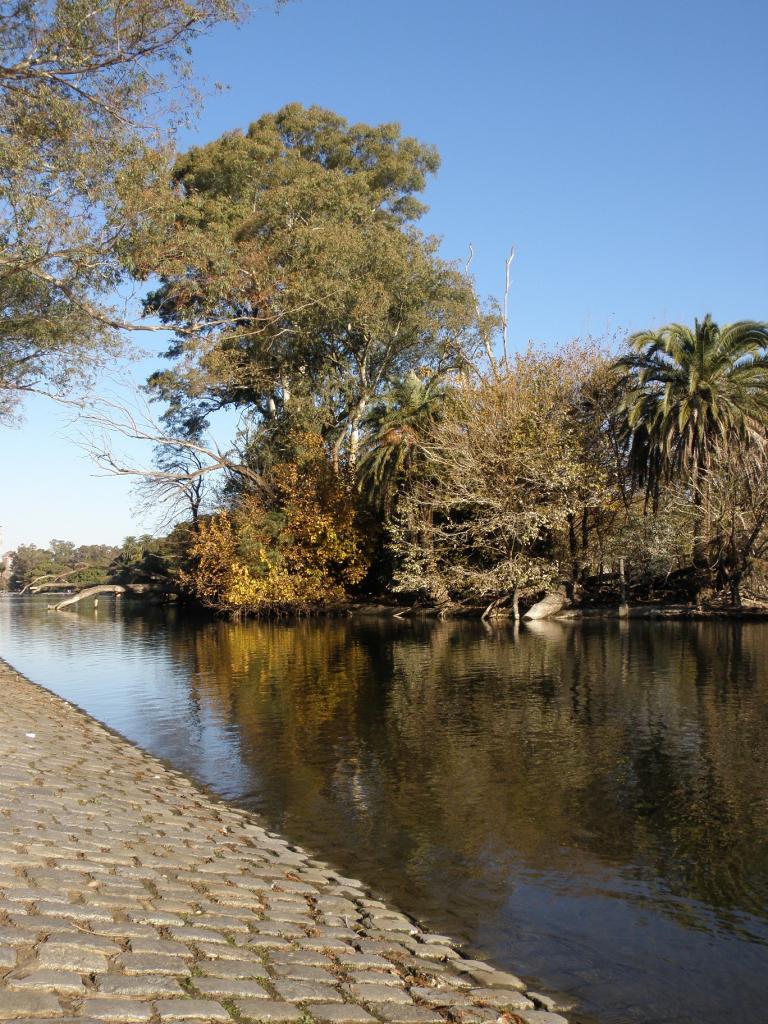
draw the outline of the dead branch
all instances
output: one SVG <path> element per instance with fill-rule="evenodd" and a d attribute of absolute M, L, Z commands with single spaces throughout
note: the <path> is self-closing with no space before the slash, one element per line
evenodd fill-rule
<path fill-rule="evenodd" d="M 59 611 L 89 597 L 95 596 L 101 593 L 112 593 L 116 595 L 121 595 L 126 592 L 126 587 L 119 585 L 100 585 L 87 588 L 53 606 L 53 611 Z"/>
<path fill-rule="evenodd" d="M 34 392 L 53 399 L 59 404 L 72 409 L 78 422 L 87 429 L 81 438 L 81 445 L 97 466 L 108 475 L 133 477 L 148 481 L 171 484 L 193 483 L 211 474 L 224 472 L 242 478 L 266 494 L 270 493 L 270 488 L 260 473 L 241 461 L 234 450 L 225 451 L 213 442 L 209 443 L 169 433 L 152 415 L 147 402 L 134 392 L 135 408 L 125 402 L 107 396 L 85 399 L 67 398 L 33 387 Z M 169 449 L 183 450 L 195 456 L 187 467 L 172 471 L 134 463 L 113 447 L 115 437 Z"/>

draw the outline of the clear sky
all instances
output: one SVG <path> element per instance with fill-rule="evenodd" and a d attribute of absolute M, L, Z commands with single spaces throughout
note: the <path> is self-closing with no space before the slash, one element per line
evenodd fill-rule
<path fill-rule="evenodd" d="M 296 0 L 275 17 L 265 1 L 242 29 L 221 29 L 195 47 L 199 73 L 230 88 L 209 98 L 197 128 L 180 139 L 181 147 L 210 140 L 290 101 L 328 106 L 353 121 L 399 121 L 405 132 L 437 145 L 444 163 L 426 195 L 432 208 L 423 226 L 442 237 L 445 256 L 463 259 L 472 241 L 476 254 L 473 266 L 481 292 L 501 294 L 505 253 L 516 247 L 510 303 L 511 338 L 518 347 L 531 339 L 554 344 L 584 334 L 599 336 L 712 314 L 720 323 L 742 318 L 768 319 L 768 138 L 766 134 L 768 5 L 762 0 L 581 0 L 386 0 Z M 4 473 L 0 485 L 0 518 L 7 547 L 59 537 L 82 542 L 116 542 L 144 527 L 132 517 L 126 481 L 92 477 L 93 469 L 70 440 L 62 413 L 34 401 L 20 430 L 0 430 Z M 156 335 L 145 344 L 162 347 Z"/>

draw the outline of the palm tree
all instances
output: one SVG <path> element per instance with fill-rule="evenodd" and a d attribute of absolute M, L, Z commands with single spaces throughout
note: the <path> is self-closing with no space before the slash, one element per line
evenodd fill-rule
<path fill-rule="evenodd" d="M 639 483 L 645 484 L 648 496 L 656 503 L 661 484 L 676 478 L 691 486 L 698 514 L 694 518 L 694 564 L 702 564 L 702 502 L 700 480 L 716 442 L 735 440 L 748 441 L 762 432 L 768 422 L 768 324 L 743 320 L 720 328 L 708 314 L 701 322 L 696 319 L 694 329 L 674 323 L 657 330 L 635 333 L 629 340 L 630 352 L 616 363 L 623 376 L 624 392 L 619 408 L 625 420 L 631 466 Z"/>
<path fill-rule="evenodd" d="M 424 380 L 411 371 L 403 380 L 396 382 L 368 414 L 363 424 L 367 434 L 363 455 L 357 466 L 358 483 L 372 505 L 380 510 L 388 520 L 391 515 L 397 494 L 418 450 L 418 440 L 437 417 L 445 396 L 444 386 L 434 380 Z"/>

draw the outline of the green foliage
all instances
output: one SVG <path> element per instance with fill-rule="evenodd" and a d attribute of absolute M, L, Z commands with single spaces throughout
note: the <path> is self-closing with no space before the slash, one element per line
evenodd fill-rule
<path fill-rule="evenodd" d="M 630 461 L 641 483 L 645 483 L 651 495 L 657 495 L 660 483 L 675 478 L 685 480 L 705 466 L 713 446 L 722 438 L 744 439 L 752 432 L 761 430 L 768 417 L 768 324 L 745 320 L 721 328 L 707 315 L 703 321 L 696 321 L 694 329 L 675 323 L 654 332 L 639 332 L 630 338 L 630 352 L 619 360 L 618 366 L 624 373 L 620 410 L 624 413 L 630 441 Z"/>
<path fill-rule="evenodd" d="M 357 475 L 360 488 L 375 508 L 383 513 L 386 520 L 390 518 L 399 492 L 416 469 L 414 464 L 419 452 L 419 442 L 437 419 L 445 398 L 445 383 L 439 379 L 425 379 L 412 371 L 402 380 L 395 381 L 371 409 L 363 422 L 364 436 L 363 455 L 357 467 Z"/>
<path fill-rule="evenodd" d="M 41 549 L 34 545 L 21 545 L 13 552 L 11 562 L 11 590 L 28 590 L 35 592 L 73 587 L 78 588 L 106 582 L 109 577 L 109 566 L 119 550 L 111 545 L 86 545 L 76 546 L 70 542 L 52 539 L 49 549 Z"/>
<path fill-rule="evenodd" d="M 630 338 L 630 351 L 616 366 L 623 371 L 623 394 L 619 409 L 625 417 L 630 467 L 657 509 L 661 484 L 673 481 L 689 485 L 696 514 L 692 518 L 692 563 L 698 569 L 707 569 L 708 494 L 700 487 L 716 445 L 743 443 L 751 438 L 762 445 L 768 413 L 768 324 L 745 320 L 720 328 L 708 314 L 703 321 L 696 321 L 694 329 L 673 323 L 656 332 L 640 332 Z"/>
<path fill-rule="evenodd" d="M 179 159 L 174 176 L 183 196 L 173 247 L 154 247 L 139 233 L 134 240 L 138 272 L 161 275 L 162 285 L 150 298 L 149 309 L 180 334 L 169 352 L 176 366 L 151 378 L 151 387 L 172 406 L 198 402 L 204 411 L 230 406 L 245 408 L 256 421 L 278 417 L 293 407 L 310 407 L 323 437 L 331 443 L 337 467 L 345 446 L 355 461 L 363 417 L 391 380 L 403 379 L 414 369 L 440 375 L 464 364 L 476 347 L 480 328 L 474 291 L 467 276 L 438 256 L 438 240 L 424 236 L 412 225 L 425 208 L 416 196 L 439 163 L 434 149 L 401 135 L 398 125 L 351 125 L 331 111 L 294 104 L 254 122 L 246 133 L 233 132 Z"/>
<path fill-rule="evenodd" d="M 221 21 L 237 17 L 236 4 L 226 0 L 106 0 L 61 0 L 54 4 L 33 0 L 0 2 L 0 368 L 0 416 L 9 414 L 25 389 L 44 386 L 60 391 L 88 378 L 88 371 L 114 356 L 120 349 L 116 311 L 105 306 L 103 298 L 123 277 L 124 240 L 128 231 L 152 222 L 159 230 L 171 198 L 164 184 L 169 159 L 168 132 L 146 126 L 173 120 L 177 85 L 189 78 L 188 44 L 198 33 Z M 184 104 L 189 108 L 189 90 L 184 90 Z"/>

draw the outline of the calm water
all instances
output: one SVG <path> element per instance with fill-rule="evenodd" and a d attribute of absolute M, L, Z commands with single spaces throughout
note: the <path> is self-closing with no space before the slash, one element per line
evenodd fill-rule
<path fill-rule="evenodd" d="M 533 629 L 486 629 L 478 624 L 366 621 L 289 625 L 211 623 L 133 609 L 47 614 L 44 601 L 0 601 L 0 655 L 26 673 L 232 800 L 259 812 L 272 826 L 356 876 L 430 925 L 457 935 L 473 950 L 581 1001 L 583 1015 L 607 1024 L 712 1024 L 767 1020 L 768 1000 L 768 625 L 703 623 L 543 624 Z"/>

